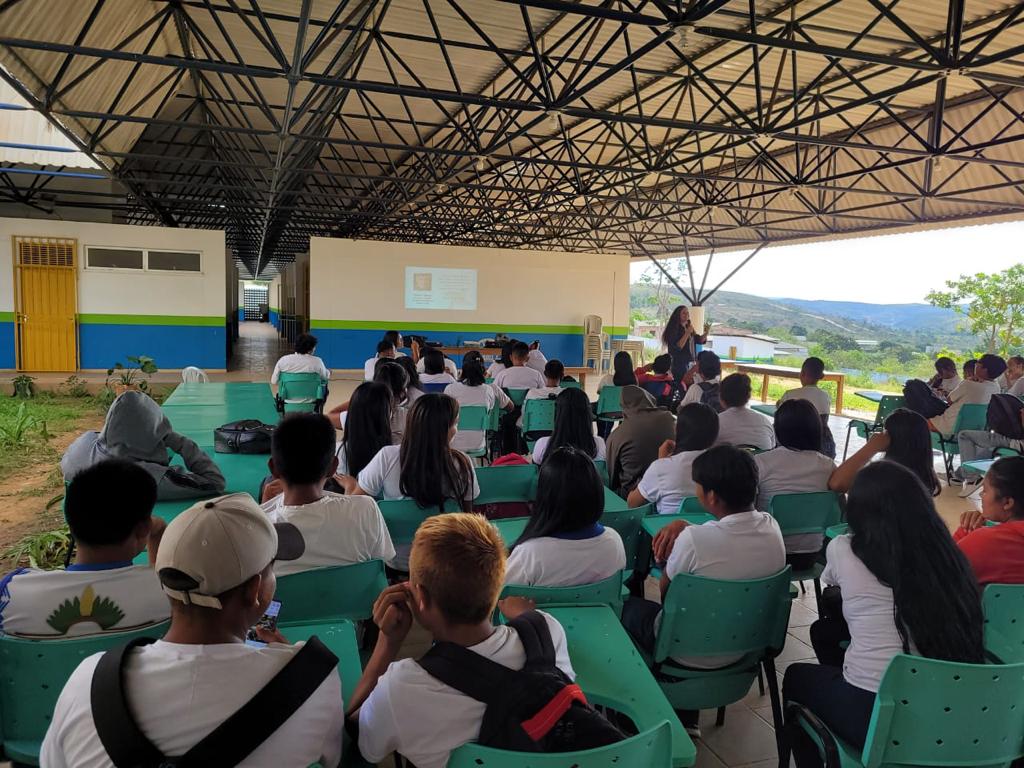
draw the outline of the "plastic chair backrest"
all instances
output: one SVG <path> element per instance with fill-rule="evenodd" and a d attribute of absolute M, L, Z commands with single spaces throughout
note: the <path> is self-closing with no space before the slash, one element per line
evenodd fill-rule
<path fill-rule="evenodd" d="M 582 387 L 579 381 L 562 381 L 559 386 L 563 389 L 581 389 Z"/>
<path fill-rule="evenodd" d="M 607 386 L 600 390 L 596 411 L 598 419 L 606 417 L 616 419 L 621 418 L 621 397 L 622 387 L 612 386 Z"/>
<path fill-rule="evenodd" d="M 983 597 L 985 648 L 988 653 L 1002 663 L 1013 663 L 1024 662 L 1024 584 L 989 584 L 984 588 Z"/>
<path fill-rule="evenodd" d="M 601 524 L 618 532 L 623 543 L 626 557 L 627 569 L 635 567 L 635 562 L 640 549 L 642 538 L 642 523 L 645 516 L 654 512 L 654 504 L 647 504 L 631 509 L 611 512 L 605 511 L 600 520 Z"/>
<path fill-rule="evenodd" d="M 323 381 L 318 373 L 283 373 L 279 375 L 278 386 L 278 396 L 285 402 L 285 412 L 300 411 L 313 411 L 315 405 L 324 398 L 324 386 Z"/>
<path fill-rule="evenodd" d="M 900 408 L 904 407 L 905 403 L 903 396 L 895 395 L 884 395 L 879 402 L 874 425 L 876 427 L 881 427 L 888 416 Z"/>
<path fill-rule="evenodd" d="M 692 515 L 701 514 L 708 514 L 707 511 L 700 502 L 698 498 L 690 496 L 692 497 L 685 497 L 680 504 L 678 512 L 680 514 L 688 514 Z"/>
<path fill-rule="evenodd" d="M 574 768 L 578 766 L 586 768 L 669 768 L 672 764 L 672 738 L 668 721 L 663 721 L 652 728 L 617 743 L 589 750 L 561 753 L 523 753 L 500 750 L 469 743 L 453 751 L 446 768 Z"/>
<path fill-rule="evenodd" d="M 964 404 L 958 413 L 954 429 L 954 435 L 958 434 L 962 431 L 967 430 L 981 430 L 983 431 L 987 429 L 987 404 Z"/>
<path fill-rule="evenodd" d="M 964 664 L 899 654 L 893 658 L 882 678 L 873 711 L 861 760 L 867 768 L 889 766 L 960 766 L 974 768 L 1004 766 L 1024 754 L 1024 664 L 1004 665 Z"/>
<path fill-rule="evenodd" d="M 769 512 L 777 521 L 784 536 L 799 534 L 824 533 L 826 529 L 841 522 L 842 516 L 837 494 L 829 491 L 810 493 L 778 494 L 773 497 L 769 505 Z"/>
<path fill-rule="evenodd" d="M 426 393 L 443 394 L 448 385 L 447 383 L 441 382 L 436 383 L 422 383 L 422 390 Z"/>
<path fill-rule="evenodd" d="M 603 319 L 601 316 L 593 315 L 586 315 L 583 322 L 584 334 L 586 335 L 601 334 L 603 327 Z"/>
<path fill-rule="evenodd" d="M 419 507 L 416 501 L 412 499 L 378 501 L 378 504 L 387 526 L 394 545 L 405 544 L 411 544 L 417 529 L 422 521 L 428 517 L 443 512 L 440 508 L 431 507 L 426 509 Z M 461 510 L 453 500 L 445 504 L 445 511 L 452 512 Z"/>
<path fill-rule="evenodd" d="M 553 431 L 555 415 L 555 399 L 529 399 L 524 402 L 521 428 L 524 433 L 545 431 L 549 432 Z"/>
<path fill-rule="evenodd" d="M 610 487 L 610 477 L 606 460 L 595 460 L 595 464 L 603 483 L 606 487 Z"/>
<path fill-rule="evenodd" d="M 673 578 L 664 600 L 663 619 L 655 645 L 654 660 L 659 663 L 670 657 L 692 657 L 755 653 L 760 655 L 767 649 L 780 650 L 784 646 L 791 604 L 790 588 L 791 568 L 787 565 L 781 572 L 767 578 L 752 580 L 719 580 L 683 573 Z"/>
<path fill-rule="evenodd" d="M 485 405 L 475 405 L 473 406 L 461 406 L 459 412 L 458 429 L 461 431 L 485 431 L 488 429 L 490 420 L 490 413 Z"/>
<path fill-rule="evenodd" d="M 475 470 L 481 494 L 474 501 L 474 505 L 508 502 L 531 501 L 535 498 L 538 468 L 533 464 L 502 466 L 480 467 Z"/>
<path fill-rule="evenodd" d="M 528 389 L 506 389 L 504 390 L 514 405 L 518 407 L 523 405 Z"/>
<path fill-rule="evenodd" d="M 208 383 L 208 375 L 201 369 L 194 366 L 189 366 L 182 369 L 181 376 L 183 383 L 191 383 L 195 382 L 204 383 Z"/>
<path fill-rule="evenodd" d="M 623 575 L 621 570 L 601 581 L 569 587 L 547 587 L 511 584 L 505 586 L 500 594 L 502 598 L 515 595 L 533 599 L 537 605 L 574 605 L 597 604 L 607 605 L 621 615 L 622 605 L 622 587 Z"/>
<path fill-rule="evenodd" d="M 38 759 L 37 751 L 49 726 L 58 697 L 71 674 L 86 657 L 114 648 L 138 637 L 162 637 L 169 627 L 169 621 L 145 628 L 126 632 L 111 632 L 71 639 L 31 640 L 8 636 L 0 636 L 0 714 L 6 758 L 21 763 L 34 753 Z"/>
<path fill-rule="evenodd" d="M 317 568 L 278 577 L 275 599 L 282 603 L 283 612 L 280 623 L 284 625 L 301 622 L 327 622 L 342 619 L 360 620 L 370 618 L 375 600 L 387 585 L 383 560 L 371 560 L 361 563 Z"/>

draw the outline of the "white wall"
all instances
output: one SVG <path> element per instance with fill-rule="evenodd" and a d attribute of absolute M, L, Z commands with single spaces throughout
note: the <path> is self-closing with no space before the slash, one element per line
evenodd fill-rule
<path fill-rule="evenodd" d="M 736 347 L 736 357 L 744 359 L 761 358 L 772 358 L 774 354 L 774 343 L 762 340 L 745 337 L 717 335 L 713 334 L 709 339 L 709 347 L 722 359 L 729 359 L 730 347 Z"/>

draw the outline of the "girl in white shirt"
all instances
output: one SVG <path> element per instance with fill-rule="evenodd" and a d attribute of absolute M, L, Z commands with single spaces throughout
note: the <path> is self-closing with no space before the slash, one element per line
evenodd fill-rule
<path fill-rule="evenodd" d="M 603 527 L 599 522 L 604 510 L 604 486 L 590 455 L 571 446 L 563 446 L 551 452 L 539 471 L 536 501 L 529 522 L 511 551 L 506 568 L 506 583 L 548 587 L 576 586 L 601 581 L 626 568 L 626 559 L 622 541 L 615 529 Z"/>
<path fill-rule="evenodd" d="M 482 357 L 479 352 L 471 352 L 464 357 L 461 380 L 448 385 L 444 390 L 444 394 L 454 398 L 461 406 L 485 406 L 490 413 L 495 407 L 505 410 L 512 410 L 514 405 L 504 391 L 486 383 Z M 460 450 L 476 450 L 484 444 L 486 432 L 474 430 L 460 430 L 452 442 L 453 447 Z"/>
<path fill-rule="evenodd" d="M 365 382 L 357 387 L 352 396 L 346 418 L 344 434 L 336 452 L 339 461 L 337 474 L 356 476 L 376 456 L 380 449 L 393 444 L 392 423 L 394 408 L 394 399 L 388 385 L 378 382 Z"/>
<path fill-rule="evenodd" d="M 455 383 L 456 379 L 445 365 L 449 362 L 439 350 L 428 348 L 424 353 L 422 358 L 423 370 L 420 380 L 423 384 L 450 384 Z"/>
<path fill-rule="evenodd" d="M 595 461 L 605 460 L 606 456 L 605 440 L 593 434 L 593 424 L 589 398 L 581 389 L 568 388 L 562 390 L 555 400 L 554 428 L 552 434 L 538 439 L 531 454 L 533 463 L 540 464 L 557 449 L 566 446 L 579 450 Z"/>
<path fill-rule="evenodd" d="M 937 512 L 930 494 L 909 469 L 889 461 L 880 461 L 860 470 L 849 493 L 847 511 L 851 534 L 835 538 L 827 548 L 828 565 L 821 579 L 841 589 L 841 614 L 835 606 L 811 626 L 811 639 L 820 665 L 794 664 L 786 670 L 782 696 L 787 703 L 796 702 L 814 713 L 832 732 L 859 753 L 863 747 L 881 678 L 893 656 L 905 652 L 930 658 L 979 664 L 984 663 L 983 620 L 979 592 L 971 569 Z M 817 748 L 800 729 L 794 729 L 793 751 L 798 768 L 823 765 Z"/>
<path fill-rule="evenodd" d="M 613 371 L 603 376 L 599 381 L 597 391 L 600 392 L 605 386 L 618 386 L 637 385 L 637 381 L 634 369 L 632 358 L 628 352 L 622 351 L 618 351 L 613 358 Z"/>
<path fill-rule="evenodd" d="M 486 372 L 486 378 L 494 379 L 502 371 L 513 366 L 510 354 L 515 341 L 510 341 L 502 346 L 500 355 L 498 359 L 491 363 Z"/>

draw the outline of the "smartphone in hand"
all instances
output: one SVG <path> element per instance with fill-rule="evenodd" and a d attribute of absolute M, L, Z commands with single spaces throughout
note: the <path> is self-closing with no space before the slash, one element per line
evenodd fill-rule
<path fill-rule="evenodd" d="M 268 606 L 264 614 L 253 627 L 248 630 L 246 636 L 246 644 L 255 647 L 265 647 L 267 644 L 259 640 L 255 630 L 258 628 L 266 629 L 271 631 L 276 630 L 278 617 L 281 606 L 281 602 L 273 599 Z"/>

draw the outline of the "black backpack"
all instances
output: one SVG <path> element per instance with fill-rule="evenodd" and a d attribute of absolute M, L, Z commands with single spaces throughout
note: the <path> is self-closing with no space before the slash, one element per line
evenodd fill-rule
<path fill-rule="evenodd" d="M 499 749 L 526 752 L 557 753 L 590 749 L 618 742 L 626 738 L 622 732 L 588 704 L 581 690 L 555 664 L 555 653 L 547 623 L 539 613 L 530 610 L 508 624 L 517 632 L 526 650 L 526 664 L 520 671 L 509 669 L 466 648 L 449 642 L 437 642 L 418 662 L 431 676 L 486 705 L 486 709 L 477 741 L 480 745 Z"/>
<path fill-rule="evenodd" d="M 720 385 L 715 382 L 700 382 L 698 385 L 702 391 L 700 402 L 709 406 L 720 414 L 724 409 L 720 400 Z"/>
<path fill-rule="evenodd" d="M 115 768 L 199 768 L 207 766 L 235 766 L 253 752 L 297 711 L 337 667 L 338 658 L 314 636 L 291 659 L 253 698 L 190 749 L 184 756 L 165 757 L 140 730 L 128 708 L 123 683 L 124 660 L 128 652 L 134 648 L 155 642 L 153 638 L 139 638 L 103 654 L 93 674 L 90 699 L 93 718 L 98 736 Z"/>
<path fill-rule="evenodd" d="M 1012 394 L 996 394 L 991 397 L 987 411 L 987 425 L 990 430 L 1007 438 L 1019 440 L 1024 439 L 1024 425 L 1021 420 L 1021 412 L 1024 408 L 1024 401 Z"/>
<path fill-rule="evenodd" d="M 904 403 L 905 407 L 918 413 L 925 418 L 929 419 L 941 415 L 948 408 L 948 404 L 935 395 L 926 382 L 918 379 L 911 379 L 906 381 L 903 389 Z"/>

